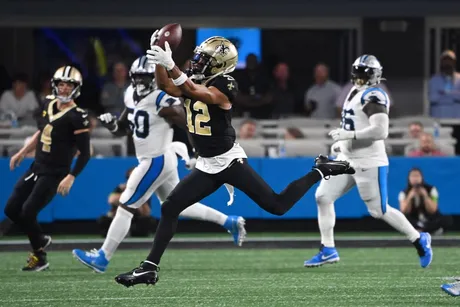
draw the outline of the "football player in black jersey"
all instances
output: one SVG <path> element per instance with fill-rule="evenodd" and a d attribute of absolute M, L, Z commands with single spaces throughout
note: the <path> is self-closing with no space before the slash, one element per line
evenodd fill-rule
<path fill-rule="evenodd" d="M 90 158 L 90 145 L 88 113 L 78 107 L 74 101 L 80 94 L 82 83 L 81 73 L 73 66 L 64 66 L 57 70 L 52 79 L 53 95 L 46 97 L 41 115 L 38 121 L 38 130 L 33 136 L 30 142 L 11 158 L 10 169 L 12 170 L 20 164 L 27 153 L 35 149 L 35 159 L 31 166 L 16 184 L 5 208 L 5 214 L 27 234 L 32 248 L 32 252 L 23 271 L 42 271 L 49 267 L 46 256 L 45 248 L 51 243 L 51 237 L 43 234 L 37 220 L 37 215 L 54 197 L 58 193 L 64 196 L 68 194 L 76 177 L 83 169 Z M 73 158 L 78 150 L 79 154 L 75 166 L 70 170 Z"/>
<path fill-rule="evenodd" d="M 172 59 L 170 47 L 165 43 L 165 50 L 155 45 L 158 31 L 151 38 L 151 50 L 147 51 L 149 60 L 157 66 L 155 73 L 158 86 L 172 96 L 183 97 L 187 116 L 187 125 L 199 157 L 195 168 L 174 189 L 163 204 L 161 220 L 157 229 L 152 249 L 146 260 L 140 266 L 127 273 L 118 275 L 115 279 L 119 283 L 128 287 L 139 283 L 152 284 L 157 282 L 160 259 L 176 230 L 179 213 L 186 208 L 217 190 L 222 184 L 229 184 L 241 190 L 266 211 L 276 215 L 283 215 L 316 183 L 324 177 L 355 172 L 346 161 L 332 161 L 322 156 L 318 157 L 312 171 L 301 178 L 292 182 L 279 195 L 247 164 L 245 151 L 235 141 L 235 131 L 231 124 L 231 113 L 232 103 L 238 91 L 237 82 L 228 74 L 235 69 L 238 59 L 238 53 L 234 45 L 223 37 L 210 37 L 195 49 L 188 76 L 177 67 Z"/>

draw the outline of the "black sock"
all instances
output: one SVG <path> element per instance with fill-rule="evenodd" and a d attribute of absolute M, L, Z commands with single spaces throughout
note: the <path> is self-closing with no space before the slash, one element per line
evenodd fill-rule
<path fill-rule="evenodd" d="M 170 241 L 173 237 L 177 229 L 178 217 L 168 217 L 162 216 L 156 231 L 153 245 L 151 250 L 146 260 L 150 261 L 158 266 L 160 262 L 162 256 L 168 245 Z"/>
<path fill-rule="evenodd" d="M 282 206 L 281 211 L 283 214 L 291 209 L 307 192 L 310 188 L 322 179 L 321 174 L 317 170 L 313 170 L 304 176 L 290 183 L 277 197 L 277 203 Z"/>
<path fill-rule="evenodd" d="M 421 257 L 425 255 L 425 252 L 423 248 L 420 243 L 420 238 L 417 239 L 412 243 L 416 249 L 418 253 L 419 256 Z"/>

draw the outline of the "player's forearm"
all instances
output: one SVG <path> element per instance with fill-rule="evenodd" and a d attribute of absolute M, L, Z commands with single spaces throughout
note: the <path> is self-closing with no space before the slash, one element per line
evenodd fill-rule
<path fill-rule="evenodd" d="M 383 113 L 379 113 L 372 115 L 369 119 L 370 126 L 360 130 L 355 130 L 355 139 L 360 140 L 383 140 L 388 137 L 389 123 L 389 118 L 387 114 Z"/>
<path fill-rule="evenodd" d="M 77 148 L 80 153 L 78 157 L 74 167 L 70 173 L 72 176 L 77 177 L 85 167 L 86 165 L 90 159 L 90 140 L 89 133 L 85 132 L 86 133 L 81 133 L 76 135 L 76 142 Z"/>
<path fill-rule="evenodd" d="M 168 94 L 175 97 L 180 97 L 183 95 L 179 87 L 175 86 L 173 82 L 170 78 L 167 71 L 164 67 L 160 65 L 156 65 L 155 72 L 155 80 L 157 84 L 158 88 L 164 91 Z M 176 67 L 178 70 L 177 66 Z"/>
<path fill-rule="evenodd" d="M 21 153 L 25 155 L 29 153 L 35 149 L 38 142 L 38 138 L 40 134 L 40 131 L 37 131 L 32 137 L 28 143 L 20 150 Z"/>

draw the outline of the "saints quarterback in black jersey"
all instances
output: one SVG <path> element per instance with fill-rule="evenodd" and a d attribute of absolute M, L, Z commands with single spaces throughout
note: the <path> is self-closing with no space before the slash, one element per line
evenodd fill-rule
<path fill-rule="evenodd" d="M 25 174 L 17 182 L 5 208 L 5 214 L 27 234 L 32 248 L 32 252 L 23 271 L 42 271 L 49 267 L 46 256 L 45 248 L 51 243 L 51 237 L 43 234 L 37 220 L 37 215 L 54 197 L 58 193 L 64 196 L 68 194 L 76 177 L 84 168 L 90 158 L 90 144 L 88 114 L 77 106 L 73 100 L 79 96 L 82 85 L 82 75 L 75 67 L 65 66 L 58 69 L 51 80 L 53 95 L 46 97 L 41 115 L 38 121 L 38 130 L 33 136 L 30 142 L 11 158 L 10 169 L 12 170 L 20 164 L 27 153 L 35 149 L 35 158 L 32 164 Z M 71 169 L 72 160 L 78 149 L 79 153 L 75 166 Z"/>
<path fill-rule="evenodd" d="M 191 68 L 187 75 L 178 68 L 173 61 L 168 43 L 165 43 L 165 50 L 155 45 L 158 31 L 151 38 L 151 50 L 146 51 L 150 62 L 158 65 L 155 72 L 157 85 L 171 96 L 183 97 L 187 116 L 187 127 L 199 156 L 195 167 L 174 189 L 163 204 L 161 219 L 156 232 L 152 249 L 146 260 L 138 267 L 127 273 L 118 275 L 114 280 L 127 287 L 137 284 L 155 284 L 158 279 L 159 261 L 176 230 L 179 213 L 191 205 L 212 193 L 224 184 L 229 184 L 242 191 L 267 212 L 277 215 L 283 215 L 316 183 L 325 177 L 354 172 L 347 161 L 331 161 L 325 157 L 319 156 L 312 171 L 301 178 L 292 182 L 278 195 L 270 187 L 247 163 L 245 151 L 235 142 L 235 131 L 231 123 L 231 114 L 232 102 L 239 91 L 237 82 L 228 74 L 235 69 L 238 59 L 238 53 L 234 45 L 223 37 L 210 37 L 196 48 L 191 63 Z"/>

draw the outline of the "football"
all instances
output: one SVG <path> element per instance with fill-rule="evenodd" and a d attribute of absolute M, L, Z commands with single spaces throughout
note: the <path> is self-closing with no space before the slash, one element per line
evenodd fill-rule
<path fill-rule="evenodd" d="M 158 39 L 156 43 L 158 46 L 164 49 L 164 45 L 167 40 L 169 44 L 172 51 L 176 50 L 179 45 L 180 45 L 182 34 L 182 29 L 180 24 L 176 23 L 172 24 L 169 24 L 161 28 L 159 32 L 158 33 Z"/>

